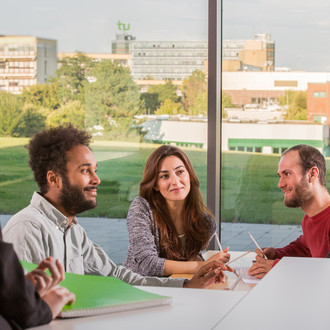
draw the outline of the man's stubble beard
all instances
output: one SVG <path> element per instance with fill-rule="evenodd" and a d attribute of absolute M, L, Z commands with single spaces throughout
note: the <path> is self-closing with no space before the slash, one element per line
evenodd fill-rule
<path fill-rule="evenodd" d="M 288 201 L 285 197 L 284 200 L 284 204 L 288 207 L 292 208 L 296 208 L 300 207 L 310 200 L 312 197 L 312 193 L 310 192 L 309 185 L 306 178 L 305 180 L 304 176 L 300 181 L 294 188 L 294 196 L 289 200 Z"/>

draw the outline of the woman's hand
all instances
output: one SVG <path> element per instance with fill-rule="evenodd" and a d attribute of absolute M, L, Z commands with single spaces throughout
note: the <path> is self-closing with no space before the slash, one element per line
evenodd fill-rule
<path fill-rule="evenodd" d="M 210 257 L 207 261 L 212 261 L 214 260 L 225 264 L 226 263 L 230 260 L 230 254 L 228 253 L 229 249 L 229 246 L 226 246 L 228 247 L 221 252 L 218 252 L 218 253 Z"/>

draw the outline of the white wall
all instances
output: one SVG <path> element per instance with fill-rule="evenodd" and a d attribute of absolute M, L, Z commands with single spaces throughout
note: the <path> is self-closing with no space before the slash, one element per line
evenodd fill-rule
<path fill-rule="evenodd" d="M 258 124 L 248 123 L 222 123 L 222 151 L 228 151 L 228 138 L 249 139 L 276 139 L 299 140 L 311 140 L 322 141 L 329 138 L 329 125 L 297 123 L 271 124 L 262 123 Z M 160 120 L 150 120 L 144 123 L 144 127 L 148 132 L 145 137 L 145 139 L 181 142 L 204 143 L 204 148 L 207 148 L 207 122 Z"/>
<path fill-rule="evenodd" d="M 330 73 L 324 72 L 297 72 L 293 71 L 289 72 L 277 72 L 222 72 L 222 86 L 223 90 L 262 90 L 279 91 L 288 89 L 297 90 L 307 90 L 307 83 L 324 83 L 330 80 Z M 275 81 L 297 81 L 297 87 L 275 87 L 274 85 Z"/>

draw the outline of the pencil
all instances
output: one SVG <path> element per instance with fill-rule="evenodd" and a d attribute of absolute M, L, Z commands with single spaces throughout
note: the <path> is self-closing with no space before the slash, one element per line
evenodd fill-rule
<path fill-rule="evenodd" d="M 230 288 L 230 290 L 232 290 L 233 291 L 241 279 L 241 278 L 239 275 L 238 277 L 235 281 Z"/>
<path fill-rule="evenodd" d="M 257 242 L 254 238 L 250 232 L 248 232 L 249 235 L 257 247 L 261 252 L 266 260 L 268 260 L 267 256 L 265 254 L 260 247 Z"/>
<path fill-rule="evenodd" d="M 232 260 L 231 260 L 224 265 L 227 265 L 237 260 L 251 252 L 250 250 L 246 252 Z"/>
<path fill-rule="evenodd" d="M 223 250 L 218 236 L 216 232 L 214 235 L 217 242 L 219 248 L 222 253 L 223 251 Z"/>

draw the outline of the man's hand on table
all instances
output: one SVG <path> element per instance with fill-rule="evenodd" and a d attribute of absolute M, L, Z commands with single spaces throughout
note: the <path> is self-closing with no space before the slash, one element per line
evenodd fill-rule
<path fill-rule="evenodd" d="M 256 278 L 263 278 L 272 268 L 274 263 L 275 253 L 275 249 L 273 248 L 266 248 L 262 249 L 264 254 L 267 256 L 268 260 L 265 259 L 263 255 L 259 249 L 256 249 L 255 252 L 257 254 L 256 259 L 256 261 L 249 270 L 248 273 L 250 276 L 254 276 Z"/>

